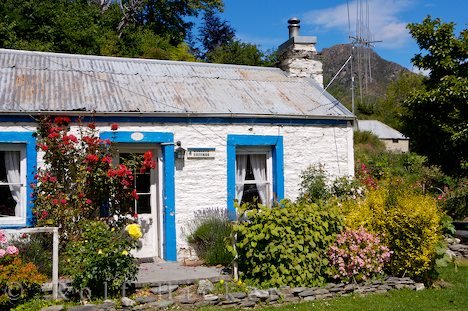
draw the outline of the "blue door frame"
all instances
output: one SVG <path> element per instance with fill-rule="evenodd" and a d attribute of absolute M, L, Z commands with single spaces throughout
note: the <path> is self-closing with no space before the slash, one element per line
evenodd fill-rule
<path fill-rule="evenodd" d="M 170 261 L 177 261 L 176 233 L 175 218 L 175 207 L 174 158 L 174 140 L 173 133 L 163 132 L 137 132 L 139 134 L 138 140 L 133 140 L 132 135 L 136 132 L 124 131 L 115 131 L 113 132 L 101 132 L 99 136 L 103 139 L 108 139 L 112 142 L 119 143 L 146 144 L 161 144 L 163 160 L 163 183 L 162 187 L 163 195 L 163 230 L 164 234 L 163 241 L 163 259 Z"/>

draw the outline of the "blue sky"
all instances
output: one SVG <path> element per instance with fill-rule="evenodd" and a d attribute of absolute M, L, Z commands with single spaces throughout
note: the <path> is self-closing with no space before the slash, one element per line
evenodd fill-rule
<path fill-rule="evenodd" d="M 301 18 L 301 35 L 318 36 L 318 50 L 340 43 L 348 43 L 348 33 L 347 0 L 341 0 L 228 0 L 224 0 L 225 8 L 221 16 L 230 23 L 241 40 L 259 45 L 263 49 L 273 49 L 288 39 L 287 19 L 294 16 Z M 384 40 L 377 44 L 375 49 L 383 58 L 400 64 L 410 69 L 412 68 L 410 59 L 419 49 L 405 27 L 408 22 L 420 22 L 429 14 L 433 17 L 439 17 L 445 22 L 454 21 L 457 25 L 457 33 L 462 29 L 467 27 L 468 19 L 468 0 L 368 0 L 370 17 L 370 29 L 373 33 L 375 40 Z M 349 0 L 351 14 L 351 28 L 355 30 L 356 1 Z"/>

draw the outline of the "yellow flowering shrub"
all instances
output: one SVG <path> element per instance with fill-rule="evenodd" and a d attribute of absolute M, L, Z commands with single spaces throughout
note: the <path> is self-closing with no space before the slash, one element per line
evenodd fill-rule
<path fill-rule="evenodd" d="M 406 189 L 396 188 L 388 185 L 369 192 L 367 197 L 359 201 L 349 201 L 342 203 L 346 215 L 345 220 L 346 226 L 353 229 L 363 227 L 372 232 L 381 236 L 382 243 L 388 246 L 393 253 L 391 259 L 386 268 L 391 275 L 404 275 L 412 277 L 422 277 L 434 267 L 436 254 L 436 246 L 442 238 L 441 231 L 441 220 L 443 213 L 437 206 L 435 200 L 428 196 L 414 193 Z"/>
<path fill-rule="evenodd" d="M 128 224 L 125 229 L 132 238 L 136 240 L 141 238 L 142 237 L 142 233 L 140 225 L 136 224 Z"/>

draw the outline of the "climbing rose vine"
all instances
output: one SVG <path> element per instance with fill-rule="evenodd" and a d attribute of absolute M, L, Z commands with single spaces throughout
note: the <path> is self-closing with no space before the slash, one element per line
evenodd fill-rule
<path fill-rule="evenodd" d="M 110 141 L 99 138 L 94 122 L 84 126 L 79 122 L 73 130 L 69 127 L 71 120 L 67 117 L 45 117 L 40 122 L 37 133 L 37 148 L 42 151 L 44 164 L 37 170 L 36 183 L 31 185 L 34 189 L 33 198 L 35 207 L 34 214 L 38 226 L 58 226 L 61 231 L 61 240 L 65 242 L 81 234 L 81 224 L 83 220 L 98 219 L 103 219 L 116 226 L 121 226 L 128 222 L 128 215 L 136 215 L 132 203 L 138 196 L 134 184 L 134 172 L 142 172 L 155 168 L 152 152 L 148 151 L 144 157 L 137 157 L 115 166 L 113 158 L 113 147 Z M 111 129 L 118 130 L 118 124 L 112 124 Z"/>
<path fill-rule="evenodd" d="M 329 257 L 334 268 L 333 278 L 349 281 L 353 279 L 357 281 L 362 280 L 366 280 L 378 274 L 382 273 L 385 263 L 389 261 L 391 252 L 387 246 L 382 245 L 379 238 L 375 235 L 368 232 L 363 228 L 356 230 L 348 229 L 338 235 L 335 243 L 330 246 L 329 253 Z"/>

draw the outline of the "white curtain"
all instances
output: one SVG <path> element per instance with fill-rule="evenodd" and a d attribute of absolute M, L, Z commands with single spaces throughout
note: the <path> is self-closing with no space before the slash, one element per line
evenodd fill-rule
<path fill-rule="evenodd" d="M 236 158 L 236 195 L 235 199 L 240 203 L 241 200 L 243 195 L 244 190 L 244 186 L 243 184 L 241 185 L 245 180 L 247 164 L 247 155 L 237 155 Z"/>
<path fill-rule="evenodd" d="M 262 183 L 257 183 L 256 185 L 262 204 L 266 205 L 270 202 L 267 202 L 267 185 L 265 182 L 267 181 L 266 170 L 266 162 L 265 155 L 250 155 L 250 161 L 252 168 L 255 180 L 258 181 L 262 181 Z"/>
<path fill-rule="evenodd" d="M 20 167 L 20 152 L 16 151 L 5 151 L 5 157 L 4 155 L 5 162 L 5 166 L 7 174 L 7 181 L 9 184 L 9 188 L 13 198 L 16 202 L 15 212 L 15 216 L 21 216 L 21 206 L 20 202 L 21 198 L 21 190 Z"/>

